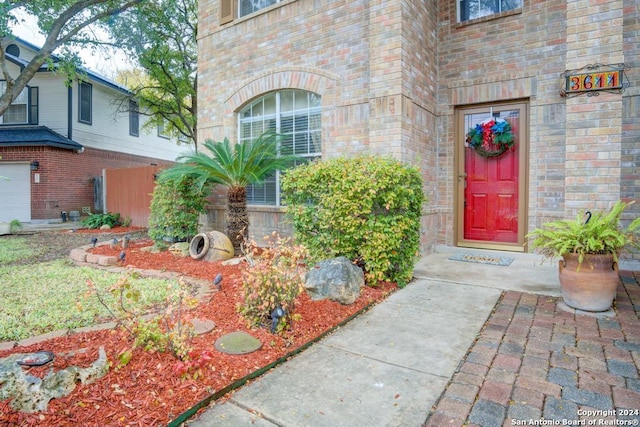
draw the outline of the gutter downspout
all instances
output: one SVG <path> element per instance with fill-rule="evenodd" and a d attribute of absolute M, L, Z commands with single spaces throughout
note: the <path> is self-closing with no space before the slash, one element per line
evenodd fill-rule
<path fill-rule="evenodd" d="M 67 138 L 71 140 L 72 140 L 73 136 L 72 134 L 73 130 L 72 123 L 72 115 L 73 111 L 72 102 L 72 97 L 73 91 L 71 86 L 69 86 L 68 89 L 68 101 L 67 99 L 68 105 L 68 127 L 67 134 L 68 132 Z"/>

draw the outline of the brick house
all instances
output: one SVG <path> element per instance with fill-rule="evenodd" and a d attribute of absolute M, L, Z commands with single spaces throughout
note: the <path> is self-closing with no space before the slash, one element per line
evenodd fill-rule
<path fill-rule="evenodd" d="M 89 70 L 83 70 L 85 77 L 82 81 L 76 80 L 67 87 L 64 75 L 55 73 L 43 67 L 0 119 L 0 175 L 10 180 L 0 180 L 0 221 L 18 220 L 23 221 L 61 219 L 61 212 L 100 211 L 102 205 L 100 185 L 103 170 L 157 165 L 161 167 L 170 165 L 185 148 L 157 131 L 148 133 L 142 129 L 146 118 L 133 109 L 129 112 L 117 112 L 117 102 L 129 95 L 127 89 Z M 20 39 L 16 39 L 4 44 L 9 72 L 13 75 L 32 58 L 36 47 Z M 0 89 L 4 90 L 4 81 L 0 81 Z"/>
<path fill-rule="evenodd" d="M 607 209 L 617 199 L 636 200 L 640 199 L 640 7 L 636 0 L 548 0 L 338 1 L 316 0 L 199 0 L 199 139 L 247 138 L 271 127 L 286 135 L 298 154 L 325 159 L 367 153 L 390 156 L 421 167 L 427 201 L 423 219 L 423 249 L 428 251 L 436 244 L 526 252 L 525 233 L 549 220 L 573 216 L 581 209 Z M 287 229 L 278 197 L 278 177 L 250 191 L 249 197 L 252 234 L 259 236 L 274 229 Z M 493 120 L 509 122 L 515 147 L 496 157 L 483 157 L 466 142 L 467 133 L 477 125 Z M 211 206 L 210 224 L 223 230 L 223 198 Z"/>

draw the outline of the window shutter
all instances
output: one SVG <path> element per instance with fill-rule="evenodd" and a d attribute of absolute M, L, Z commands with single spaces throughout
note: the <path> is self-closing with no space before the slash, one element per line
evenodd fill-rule
<path fill-rule="evenodd" d="M 225 24 L 230 22 L 234 20 L 235 10 L 235 4 L 237 0 L 219 0 L 220 10 L 220 25 Z"/>

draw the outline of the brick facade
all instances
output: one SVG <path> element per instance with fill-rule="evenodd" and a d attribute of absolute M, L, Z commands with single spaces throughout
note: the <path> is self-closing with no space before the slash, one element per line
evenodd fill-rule
<path fill-rule="evenodd" d="M 424 190 L 430 201 L 425 205 L 423 249 L 427 251 L 435 244 L 455 245 L 456 142 L 464 139 L 454 123 L 458 107 L 513 101 L 525 102 L 528 106 L 527 152 L 526 230 L 530 230 L 551 219 L 572 216 L 579 209 L 607 208 L 616 199 L 639 199 L 640 75 L 638 71 L 640 6 L 633 0 L 600 1 L 576 0 L 524 0 L 522 8 L 466 22 L 458 23 L 456 1 L 421 2 L 373 0 L 369 1 L 287 0 L 224 25 L 219 25 L 219 0 L 201 0 L 199 18 L 199 137 L 219 140 L 226 136 L 235 139 L 237 131 L 236 113 L 248 102 L 268 92 L 291 87 L 321 94 L 323 158 L 370 153 L 392 156 L 420 167 L 424 178 Z M 621 94 L 603 93 L 598 96 L 561 97 L 561 73 L 595 63 L 624 63 L 630 86 Z M 266 214 L 279 215 L 276 208 L 255 208 L 254 231 L 267 232 L 270 225 L 282 226 L 282 220 L 268 222 Z M 218 225 L 224 206 L 214 203 Z"/>
<path fill-rule="evenodd" d="M 81 153 L 70 150 L 47 147 L 0 147 L 0 158 L 3 163 L 16 163 L 20 162 L 29 163 L 35 160 L 39 162 L 39 167 L 37 171 L 31 171 L 31 220 L 47 220 L 61 218 L 61 211 L 75 211 L 82 212 L 82 207 L 89 207 L 94 213 L 94 177 L 102 177 L 102 169 L 148 166 L 153 163 L 161 167 L 168 167 L 173 163 L 160 160 L 120 153 L 87 148 Z M 39 182 L 35 182 L 37 173 Z"/>

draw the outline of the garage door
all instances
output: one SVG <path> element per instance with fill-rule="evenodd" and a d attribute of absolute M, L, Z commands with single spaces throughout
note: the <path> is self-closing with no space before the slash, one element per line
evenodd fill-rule
<path fill-rule="evenodd" d="M 29 164 L 4 164 L 0 163 L 0 177 L 4 177 L 9 179 L 0 178 L 0 221 L 9 221 L 16 219 L 22 222 L 31 222 L 30 168 Z"/>

